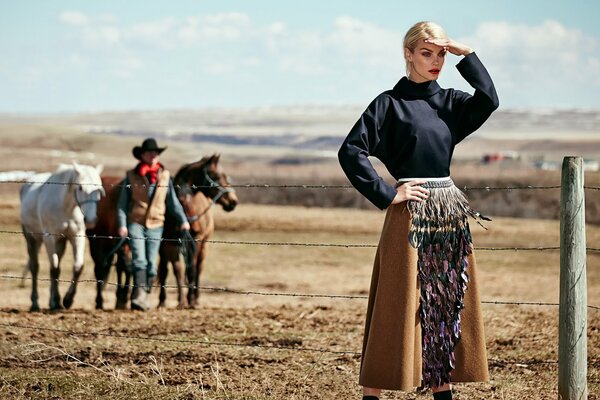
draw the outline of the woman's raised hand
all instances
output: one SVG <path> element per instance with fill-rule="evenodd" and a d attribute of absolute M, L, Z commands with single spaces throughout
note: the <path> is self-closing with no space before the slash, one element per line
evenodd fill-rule
<path fill-rule="evenodd" d="M 427 183 L 425 180 L 412 180 L 404 183 L 396 188 L 397 193 L 393 200 L 391 204 L 398 204 L 404 201 L 411 200 L 418 201 L 422 201 L 427 199 L 429 195 L 429 190 L 424 188 L 420 185 Z"/>
<path fill-rule="evenodd" d="M 473 52 L 473 49 L 463 44 L 456 42 L 451 39 L 435 39 L 431 38 L 429 39 L 424 39 L 424 43 L 430 43 L 444 48 L 451 53 L 455 55 L 461 55 L 465 56 Z"/>

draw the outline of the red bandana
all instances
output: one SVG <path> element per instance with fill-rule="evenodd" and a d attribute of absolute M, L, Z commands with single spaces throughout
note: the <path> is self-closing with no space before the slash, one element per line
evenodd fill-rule
<path fill-rule="evenodd" d="M 141 176 L 146 176 L 151 184 L 152 184 L 156 183 L 157 179 L 157 174 L 160 168 L 161 168 L 161 164 L 157 163 L 153 166 L 150 165 L 145 163 L 140 163 L 137 168 L 137 173 Z"/>

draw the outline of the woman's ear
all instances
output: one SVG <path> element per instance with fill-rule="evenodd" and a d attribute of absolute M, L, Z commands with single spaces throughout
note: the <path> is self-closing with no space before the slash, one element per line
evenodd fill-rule
<path fill-rule="evenodd" d="M 408 48 L 404 48 L 404 53 L 405 59 L 409 61 L 410 62 L 412 62 L 412 53 Z"/>

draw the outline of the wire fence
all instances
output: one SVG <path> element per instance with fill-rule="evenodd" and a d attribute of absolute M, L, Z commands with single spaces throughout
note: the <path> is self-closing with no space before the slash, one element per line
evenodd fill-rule
<path fill-rule="evenodd" d="M 163 238 L 151 238 L 132 236 L 127 236 L 126 239 L 154 241 L 177 243 L 192 242 L 231 245 L 280 246 L 321 247 L 356 248 L 377 248 L 377 244 L 322 243 L 290 242 L 241 241 L 218 240 L 208 239 Z M 560 250 L 560 246 L 552 246 L 512 247 L 508 246 L 498 247 L 474 247 L 474 250 L 481 251 L 555 251 Z M 81 237 L 91 239 L 103 239 L 112 240 L 121 239 L 121 236 L 105 235 L 79 235 L 75 234 L 68 237 Z M 52 236 L 59 237 L 66 239 L 68 236 L 62 233 L 38 232 L 27 232 L 28 235 L 41 236 Z M 0 230 L 0 234 L 7 234 L 22 235 L 23 231 Z M 600 252 L 600 248 L 592 247 L 587 247 L 586 250 L 590 252 Z"/>
<path fill-rule="evenodd" d="M 12 323 L 0 323 L 0 327 L 50 332 L 63 334 L 79 338 L 86 337 L 106 337 L 114 339 L 135 340 L 169 343 L 187 344 L 205 346 L 256 348 L 263 350 L 277 350 L 307 352 L 321 353 L 341 356 L 342 355 L 352 356 L 357 358 L 361 356 L 361 352 L 349 350 L 334 350 L 322 348 L 300 346 L 300 340 L 297 345 L 264 344 L 256 343 L 254 338 L 250 338 L 250 343 L 236 342 L 227 342 L 204 339 L 187 339 L 126 334 L 121 334 L 97 331 L 95 332 L 76 330 Z M 493 365 L 504 364 L 536 365 L 543 364 L 558 364 L 558 360 L 513 360 L 494 358 L 489 358 L 489 363 Z M 600 364 L 600 360 L 591 359 L 587 362 L 594 365 Z"/>
<path fill-rule="evenodd" d="M 121 339 L 131 339 L 149 341 L 177 343 L 194 344 L 208 346 L 248 347 L 266 349 L 303 351 L 335 354 L 340 355 L 355 355 L 360 356 L 360 352 L 341 350 L 334 350 L 318 348 L 272 344 L 266 345 L 257 343 L 223 342 L 200 339 L 191 339 L 167 338 L 152 336 L 146 336 L 130 334 L 121 334 L 102 332 L 90 332 L 30 325 L 20 324 L 0 323 L 0 326 L 10 328 L 26 329 L 59 333 L 77 337 L 84 337 L 88 336 L 97 337 L 107 337 Z"/>
<path fill-rule="evenodd" d="M 362 354 L 357 351 L 308 347 L 297 345 L 288 345 L 216 341 L 204 339 L 186 339 L 103 332 L 94 332 L 12 323 L 0 323 L 1 327 L 8 328 L 53 332 L 76 337 L 106 337 L 127 340 L 136 340 L 191 344 L 207 346 L 238 347 L 323 353 L 358 357 Z M 235 289 L 225 287 L 185 286 L 188 288 L 211 292 L 245 295 L 312 298 L 329 299 L 364 300 L 369 297 L 365 295 L 357 295 L 269 292 Z M 377 248 L 376 244 L 312 243 L 247 241 L 203 240 L 193 240 L 199 242 L 228 245 L 327 247 L 354 248 Z M 253 184 L 229 185 L 233 188 L 258 188 L 313 189 L 355 189 L 350 185 L 280 184 Z M 523 186 L 505 186 L 501 187 L 487 186 L 461 187 L 465 191 L 502 191 L 525 190 L 545 190 L 560 189 L 560 185 L 525 185 Z M 560 246 L 505 247 L 474 247 L 478 251 L 558 251 Z M 558 307 L 559 303 L 489 300 L 481 303 L 494 305 L 547 306 Z M 531 365 L 540 364 L 557 364 L 558 360 L 507 360 L 490 358 L 490 363 Z M 116 283 L 89 279 L 78 280 L 79 283 L 100 284 L 110 286 L 133 287 L 133 285 L 120 285 Z M 75 235 L 93 239 L 119 239 L 120 237 L 108 235 Z M 30 280 L 34 278 L 0 275 L 1 280 Z M 156 240 L 181 243 L 189 239 L 153 239 L 130 237 L 134 239 Z M 214 188 L 216 185 L 190 185 L 195 190 Z M 45 236 L 66 236 L 62 234 L 40 232 L 27 234 Z M 47 279 L 37 278 L 41 281 L 55 281 L 59 283 L 75 283 L 71 280 Z M 1 181 L 0 183 L 15 184 L 32 183 L 26 180 Z M 40 184 L 69 185 L 72 183 L 58 182 L 32 182 Z M 23 234 L 19 231 L 0 230 L 0 234 Z M 133 185 L 110 184 L 104 187 L 126 187 L 130 189 Z M 154 285 L 153 288 L 177 288 L 177 285 Z M 600 252 L 600 248 L 587 246 L 586 250 L 590 252 Z M 600 186 L 583 186 L 588 190 L 600 190 Z M 600 360 L 588 360 L 593 365 L 600 365 Z M 588 305 L 589 309 L 600 310 L 598 306 Z"/>
<path fill-rule="evenodd" d="M 235 184 L 227 185 L 227 187 L 236 189 L 249 188 L 261 188 L 265 189 L 274 188 L 297 189 L 354 189 L 353 185 L 343 184 L 283 184 L 261 183 L 247 183 L 245 184 Z M 560 185 L 517 185 L 513 186 L 460 186 L 463 191 L 498 191 L 527 190 L 537 190 L 560 189 Z M 38 184 L 76 186 L 101 186 L 113 188 L 126 188 L 130 189 L 137 186 L 146 187 L 144 184 L 108 184 L 86 183 L 61 182 L 45 181 L 12 180 L 0 181 L 0 184 L 26 184 L 24 183 Z M 217 187 L 219 186 L 214 184 L 208 185 L 200 185 L 193 184 L 189 185 L 192 189 L 208 189 Z M 600 186 L 584 186 L 584 189 L 591 190 L 600 190 Z M 156 187 L 169 187 L 166 185 L 156 185 Z M 176 184 L 175 187 L 178 188 L 181 186 Z"/>
<path fill-rule="evenodd" d="M 235 289 L 224 287 L 196 286 L 197 285 L 185 285 L 185 288 L 193 290 L 197 289 L 201 291 L 231 294 L 264 296 L 271 297 L 313 298 L 330 299 L 365 300 L 369 297 L 365 295 L 326 294 L 308 293 L 280 292 L 268 292 L 252 290 Z M 91 284 L 118 287 L 132 289 L 136 287 L 134 284 L 121 284 L 101 280 L 89 279 L 71 280 L 61 279 L 41 278 L 37 277 L 38 281 L 70 284 L 77 283 Z M 548 306 L 558 307 L 559 303 L 543 302 L 521 301 L 487 300 L 482 300 L 481 304 L 502 305 Z M 6 275 L 0 275 L 0 280 L 11 280 L 22 281 L 31 280 L 34 278 Z M 178 289 L 179 285 L 168 285 L 150 285 L 149 287 L 153 289 Z M 600 310 L 600 306 L 588 305 L 588 308 L 594 310 Z"/>
<path fill-rule="evenodd" d="M 223 347 L 251 348 L 263 350 L 295 351 L 300 352 L 309 352 L 342 356 L 351 356 L 358 359 L 363 353 L 353 350 L 335 350 L 322 348 L 301 346 L 301 341 L 297 341 L 297 345 L 266 344 L 256 343 L 257 338 L 249 338 L 249 343 L 239 342 L 227 342 L 205 339 L 187 339 L 139 335 L 131 334 L 122 334 L 98 331 L 94 332 L 59 328 L 53 328 L 33 325 L 14 323 L 0 323 L 0 327 L 27 330 L 34 330 L 40 332 L 49 332 L 62 334 L 78 338 L 90 337 L 95 338 L 104 337 L 121 340 L 135 340 L 168 343 Z M 558 360 L 541 360 L 537 359 L 523 360 L 517 360 L 494 358 L 489 358 L 488 361 L 491 366 L 500 366 L 509 364 L 521 366 L 548 365 L 553 365 L 558 364 Z M 589 359 L 588 364 L 596 368 L 600 366 L 600 359 Z"/>

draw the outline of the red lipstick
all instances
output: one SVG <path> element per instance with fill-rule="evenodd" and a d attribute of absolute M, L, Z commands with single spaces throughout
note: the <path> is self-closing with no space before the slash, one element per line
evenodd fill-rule
<path fill-rule="evenodd" d="M 433 69 L 428 71 L 432 74 L 436 74 L 436 75 L 440 73 L 440 70 L 438 69 Z"/>

